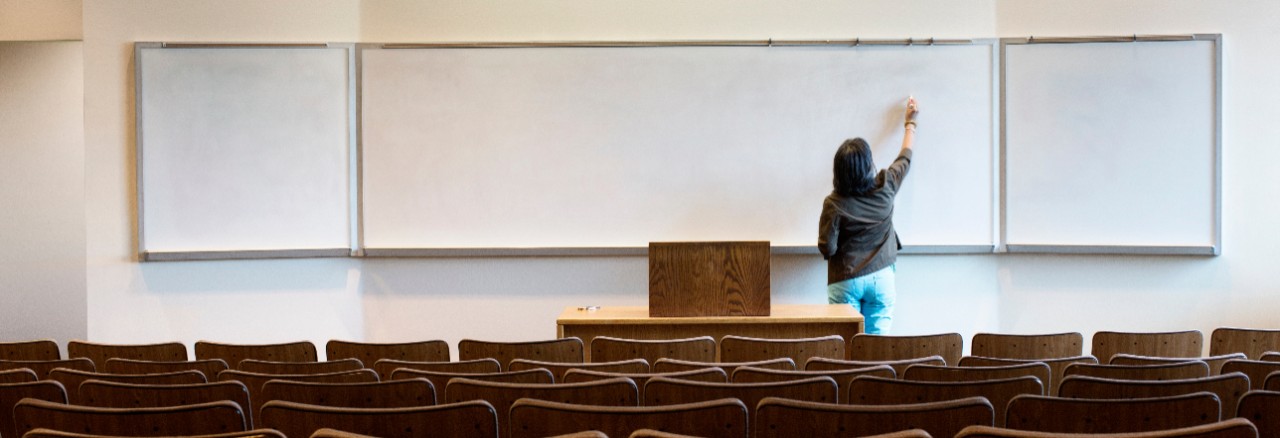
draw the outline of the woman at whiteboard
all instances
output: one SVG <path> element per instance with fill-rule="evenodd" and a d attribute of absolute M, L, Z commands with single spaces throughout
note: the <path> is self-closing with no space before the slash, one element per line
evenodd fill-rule
<path fill-rule="evenodd" d="M 918 110 L 914 98 L 909 98 L 905 108 L 903 142 L 899 155 L 887 169 L 877 172 L 868 143 L 861 138 L 847 139 L 837 150 L 834 160 L 833 192 L 824 200 L 819 226 L 818 248 L 828 263 L 828 297 L 831 304 L 849 303 L 864 316 L 865 332 L 869 334 L 887 334 L 890 330 L 895 299 L 895 263 L 900 244 L 892 223 L 895 196 L 910 167 Z"/>

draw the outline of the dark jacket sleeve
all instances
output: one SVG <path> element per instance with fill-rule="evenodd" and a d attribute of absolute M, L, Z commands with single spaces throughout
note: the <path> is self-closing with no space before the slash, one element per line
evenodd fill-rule
<path fill-rule="evenodd" d="M 900 154 L 888 168 L 884 170 L 885 180 L 884 185 L 891 188 L 895 192 L 897 191 L 908 172 L 913 154 L 911 149 L 903 149 Z"/>
<path fill-rule="evenodd" d="M 829 259 L 837 250 L 839 224 L 839 217 L 836 209 L 831 199 L 827 198 L 824 202 L 819 224 L 818 248 L 824 259 Z"/>

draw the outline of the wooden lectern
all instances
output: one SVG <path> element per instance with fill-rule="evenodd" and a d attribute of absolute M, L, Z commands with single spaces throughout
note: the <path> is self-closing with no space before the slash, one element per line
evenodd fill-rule
<path fill-rule="evenodd" d="M 649 247 L 649 317 L 757 316 L 770 316 L 770 242 L 760 242 L 650 242 Z"/>

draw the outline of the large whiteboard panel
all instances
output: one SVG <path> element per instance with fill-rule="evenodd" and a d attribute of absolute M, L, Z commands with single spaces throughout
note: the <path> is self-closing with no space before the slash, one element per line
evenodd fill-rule
<path fill-rule="evenodd" d="M 923 110 L 915 159 L 897 204 L 895 222 L 906 246 L 994 245 L 995 45 L 983 43 L 954 46 L 842 47 L 694 47 L 454 49 L 371 49 L 361 52 L 363 244 L 367 248 L 637 247 L 656 240 L 770 240 L 776 245 L 815 246 L 821 201 L 831 190 L 832 156 L 843 139 L 861 135 L 873 144 L 878 165 L 888 166 L 901 144 L 902 108 L 908 93 L 920 98 Z"/>
<path fill-rule="evenodd" d="M 137 50 L 140 219 L 141 252 L 147 253 L 341 249 L 352 247 L 350 211 L 353 102 L 353 47 L 204 47 L 164 48 L 157 44 L 140 44 Z"/>
<path fill-rule="evenodd" d="M 1125 43 L 1011 44 L 1005 46 L 1004 94 L 1005 100 L 1006 242 L 1012 252 L 1020 246 L 1049 250 L 1096 252 L 1152 252 L 1141 247 L 1198 249 L 1189 252 L 1216 251 L 1218 239 L 1218 143 L 1219 103 L 1217 39 Z"/>

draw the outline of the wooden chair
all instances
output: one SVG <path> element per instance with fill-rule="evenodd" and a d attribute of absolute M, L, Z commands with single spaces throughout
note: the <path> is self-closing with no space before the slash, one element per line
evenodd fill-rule
<path fill-rule="evenodd" d="M 437 391 L 430 381 L 423 379 L 403 379 L 395 381 L 347 383 L 301 382 L 281 380 L 272 380 L 265 383 L 260 393 L 264 403 L 273 400 L 332 407 L 384 408 L 404 408 L 437 405 Z"/>
<path fill-rule="evenodd" d="M 191 370 L 200 371 L 210 381 L 216 379 L 218 373 L 229 368 L 228 364 L 220 359 L 212 359 L 189 361 L 143 361 L 127 359 L 113 358 L 107 359 L 100 371 L 115 374 L 152 374 Z"/>
<path fill-rule="evenodd" d="M 59 368 L 49 372 L 49 379 L 61 382 L 67 390 L 69 402 L 73 404 L 83 404 L 79 392 L 79 388 L 84 381 L 93 380 L 122 383 L 161 385 L 169 384 L 178 385 L 207 383 L 205 376 L 197 371 L 181 371 L 169 373 L 149 374 L 115 374 L 90 372 Z"/>
<path fill-rule="evenodd" d="M 908 367 L 901 379 L 906 380 L 942 382 L 954 382 L 995 380 L 1027 376 L 1034 376 L 1043 383 L 1051 381 L 1051 370 L 1048 365 L 1041 362 L 1026 363 L 1001 366 L 979 367 L 947 367 L 935 365 L 913 365 Z"/>
<path fill-rule="evenodd" d="M 26 399 L 19 402 L 14 408 L 15 423 L 19 435 L 37 428 L 44 428 L 56 430 L 74 430 L 80 433 L 126 437 L 208 435 L 248 430 L 242 408 L 235 403 L 228 401 L 155 408 L 104 408 L 53 403 L 41 400 Z"/>
<path fill-rule="evenodd" d="M 638 390 L 634 382 L 626 378 L 619 378 L 571 384 L 526 384 L 491 382 L 460 378 L 451 380 L 445 390 L 445 401 L 451 403 L 473 400 L 483 400 L 489 402 L 498 412 L 509 412 L 512 406 L 517 400 L 525 398 L 564 403 L 599 406 L 619 406 L 634 407 L 639 406 Z M 509 436 L 511 429 L 508 415 L 499 415 L 499 429 L 504 436 Z"/>
<path fill-rule="evenodd" d="M 494 373 L 503 371 L 501 366 L 496 359 L 486 358 L 469 361 L 451 362 L 420 362 L 383 359 L 374 363 L 373 368 L 383 380 L 390 379 L 395 370 L 401 368 L 425 371 L 459 373 Z"/>
<path fill-rule="evenodd" d="M 429 436 L 484 437 L 498 438 L 498 413 L 488 402 L 477 400 L 459 403 L 407 408 L 346 408 L 319 406 L 281 401 L 269 401 L 262 406 L 262 425 L 277 430 L 289 437 L 308 437 L 322 428 L 330 428 L 375 437 Z"/>
<path fill-rule="evenodd" d="M 1011 400 L 1006 411 L 1006 423 L 1004 427 L 1022 430 L 1063 433 L 1119 433 L 1153 431 L 1186 427 L 1212 423 L 1219 420 L 1221 406 L 1217 396 L 1209 391 L 1167 397 L 1120 399 L 1083 399 L 1037 396 L 1031 395 L 1018 396 Z"/>
<path fill-rule="evenodd" d="M 1223 327 L 1214 330 L 1211 334 L 1210 355 L 1220 355 L 1232 353 L 1244 353 L 1248 359 L 1257 360 L 1266 352 L 1280 351 L 1280 330 L 1274 329 L 1259 329 Z"/>
<path fill-rule="evenodd" d="M 186 436 L 181 438 L 287 438 L 281 432 L 271 429 L 254 429 L 241 432 L 232 432 L 220 434 Z M 122 438 L 113 436 L 101 435 L 93 435 L 60 431 L 42 428 L 39 428 L 26 433 L 22 438 Z"/>
<path fill-rule="evenodd" d="M 992 426 L 994 420 L 995 410 L 990 402 L 980 396 L 954 400 L 900 405 L 844 405 L 806 402 L 776 398 L 766 398 L 758 405 L 754 419 L 754 438 L 826 437 L 845 436 L 866 436 L 892 433 L 906 429 L 921 429 L 936 437 L 951 437 L 967 426 L 976 425 Z"/>
<path fill-rule="evenodd" d="M 13 413 L 13 409 L 20 400 L 27 399 L 43 400 L 54 403 L 67 403 L 67 392 L 61 383 L 50 380 L 7 384 L 0 384 L 0 437 L 16 437 L 23 436 L 16 429 Z"/>
<path fill-rule="evenodd" d="M 550 362 L 569 363 L 584 363 L 584 345 L 580 338 L 573 337 L 557 339 L 525 342 L 498 342 L 464 339 L 458 342 L 459 360 L 464 361 L 486 358 L 494 358 L 502 365 L 504 370 L 513 359 L 526 359 Z"/>
<path fill-rule="evenodd" d="M 1013 359 L 1053 359 L 1083 356 L 1083 334 L 1076 332 L 1067 333 L 1018 335 L 1013 334 L 979 333 L 973 335 L 971 342 L 971 355 L 983 357 Z"/>
<path fill-rule="evenodd" d="M 17 368 L 0 371 L 0 384 L 19 383 L 33 382 L 39 380 L 39 378 L 33 370 L 24 368 Z"/>
<path fill-rule="evenodd" d="M 911 429 L 903 431 L 891 432 L 882 434 L 870 435 L 863 438 L 932 438 L 932 436 L 926 431 L 922 429 Z"/>
<path fill-rule="evenodd" d="M 1230 418 L 1234 416 L 1239 398 L 1249 390 L 1250 385 L 1247 376 L 1241 373 L 1232 373 L 1197 379 L 1150 381 L 1118 380 L 1084 376 L 1071 376 L 1064 379 L 1059 388 L 1059 396 L 1071 398 L 1111 399 L 1122 398 L 1144 398 L 1163 397 L 1204 391 L 1211 392 L 1217 395 L 1222 404 L 1222 418 Z"/>
<path fill-rule="evenodd" d="M 717 343 L 715 339 L 709 336 L 680 339 L 650 340 L 628 339 L 601 336 L 597 336 L 591 340 L 590 361 L 595 362 L 609 362 L 639 358 L 645 359 L 651 364 L 662 358 L 672 359 L 695 362 L 713 362 L 717 360 Z"/>
<path fill-rule="evenodd" d="M 396 380 L 418 378 L 424 378 L 431 382 L 435 388 L 441 389 L 446 388 L 449 381 L 455 378 L 463 378 L 495 382 L 531 384 L 550 384 L 555 382 L 554 376 L 549 370 L 543 369 L 488 373 L 466 373 L 436 372 L 401 368 L 394 371 L 391 380 Z"/>
<path fill-rule="evenodd" d="M 220 359 L 230 365 L 238 365 L 243 359 L 253 359 L 288 362 L 317 362 L 317 353 L 315 345 L 308 341 L 276 344 L 236 344 L 218 343 L 206 341 L 196 341 L 194 348 L 197 360 Z"/>
<path fill-rule="evenodd" d="M 1166 357 L 1177 357 L 1198 358 L 1203 350 L 1203 334 L 1197 330 L 1187 331 L 1150 333 L 1100 331 L 1093 334 L 1091 354 L 1100 360 L 1108 362 L 1113 355 L 1123 353 L 1143 356 Z"/>
<path fill-rule="evenodd" d="M 1268 374 L 1264 381 L 1264 390 L 1273 391 L 1280 391 L 1280 372 L 1275 372 Z"/>
<path fill-rule="evenodd" d="M 748 436 L 748 410 L 741 400 L 725 399 L 680 405 L 624 407 L 590 406 L 529 399 L 521 399 L 512 404 L 510 412 L 512 438 L 538 438 L 589 430 L 598 430 L 612 437 L 623 437 L 643 428 L 701 437 L 727 437 L 744 438 Z"/>
<path fill-rule="evenodd" d="M 1273 351 L 1269 351 L 1262 354 L 1258 359 L 1264 361 L 1276 362 L 1280 362 L 1280 352 Z"/>
<path fill-rule="evenodd" d="M 897 377 L 893 368 L 887 365 L 881 365 L 872 367 L 844 370 L 808 371 L 800 371 L 782 370 L 748 367 L 738 367 L 731 378 L 732 383 L 758 383 L 791 381 L 824 376 L 832 378 L 837 384 L 837 404 L 847 397 L 849 384 L 855 378 L 861 376 L 875 376 L 892 379 Z"/>
<path fill-rule="evenodd" d="M 382 359 L 422 362 L 450 362 L 450 353 L 448 344 L 442 340 L 434 340 L 400 343 L 372 343 L 336 340 L 329 340 L 326 345 L 326 359 L 330 361 L 352 358 L 358 359 L 365 364 L 373 364 Z"/>
<path fill-rule="evenodd" d="M 631 433 L 627 438 L 699 438 L 694 436 L 660 431 L 651 429 L 640 429 Z M 575 434 L 558 435 L 552 438 L 609 438 L 603 432 L 593 431 L 588 432 L 582 432 Z M 600 435 L 579 435 L 585 433 L 597 433 Z"/>
<path fill-rule="evenodd" d="M 75 359 L 53 360 L 8 361 L 6 360 L 0 361 L 0 370 L 19 369 L 24 368 L 29 369 L 36 373 L 40 379 L 47 379 L 50 371 L 57 368 L 64 368 L 92 372 L 96 371 L 95 365 L 91 360 L 84 358 L 73 358 Z"/>
<path fill-rule="evenodd" d="M 927 382 L 889 379 L 865 376 L 854 379 L 850 385 L 848 400 L 850 404 L 867 405 L 884 405 L 905 404 L 951 400 L 973 397 L 983 397 L 990 401 L 992 406 L 1007 406 L 1008 402 L 1018 395 L 1044 395 L 1043 385 L 1037 377 L 1025 376 L 1006 379 L 962 382 Z M 995 409 L 995 425 L 1004 425 L 1004 409 Z"/>
<path fill-rule="evenodd" d="M 962 355 L 963 339 L 959 333 L 912 336 L 894 336 L 859 334 L 851 337 L 848 355 L 848 359 L 855 361 L 888 361 L 912 359 L 933 356 L 941 356 L 948 365 L 957 364 Z"/>
<path fill-rule="evenodd" d="M 264 384 L 271 380 L 282 380 L 308 382 L 343 383 L 378 382 L 377 375 L 371 370 L 363 369 L 361 370 L 320 374 L 300 374 L 282 375 L 253 373 L 235 370 L 228 370 L 220 372 L 217 377 L 217 381 L 238 381 L 244 384 L 249 390 L 251 405 L 247 410 L 251 412 L 249 418 L 254 419 L 260 418 L 259 415 L 264 398 L 261 392 Z M 255 419 L 251 424 L 256 428 L 260 425 Z"/>
<path fill-rule="evenodd" d="M 1257 427 L 1260 437 L 1275 437 L 1280 436 L 1280 392 L 1260 390 L 1251 390 L 1239 399 L 1236 418 L 1245 419 L 1253 423 Z"/>
<path fill-rule="evenodd" d="M 723 369 L 727 375 L 731 375 L 736 368 L 747 366 L 762 368 L 789 370 L 795 370 L 797 365 L 789 358 L 778 358 L 770 360 L 747 362 L 694 362 L 663 358 L 652 364 L 651 371 L 657 373 L 665 373 L 703 369 L 715 367 Z"/>
<path fill-rule="evenodd" d="M 55 340 L 32 340 L 34 341 L 10 342 L 0 342 L 0 360 L 5 361 L 44 361 L 57 360 L 61 359 L 61 353 Z"/>
<path fill-rule="evenodd" d="M 573 369 L 566 372 L 562 383 L 577 383 L 623 377 L 631 379 L 636 384 L 641 401 L 644 395 L 644 386 L 651 378 L 662 377 L 695 381 L 719 383 L 729 382 L 727 376 L 722 368 L 707 368 L 695 370 L 667 373 L 643 373 L 639 374 L 627 373 L 614 373 L 591 370 Z"/>
<path fill-rule="evenodd" d="M 1153 357 L 1120 353 L 1112 356 L 1109 362 L 1112 365 L 1152 365 L 1166 363 L 1170 363 L 1185 362 L 1189 360 L 1196 360 L 1204 362 L 1208 365 L 1210 375 L 1221 374 L 1221 368 L 1224 363 L 1229 360 L 1240 359 L 1248 359 L 1244 353 L 1232 353 L 1207 357 L 1193 358 Z"/>
<path fill-rule="evenodd" d="M 95 366 L 102 367 L 109 358 L 116 358 L 156 361 L 184 361 L 188 359 L 186 346 L 178 342 L 150 344 L 104 344 L 73 340 L 68 342 L 67 347 L 68 356 L 72 358 L 83 357 L 92 360 Z"/>
<path fill-rule="evenodd" d="M 799 339 L 768 339 L 726 335 L 719 341 L 719 361 L 724 362 L 749 362 L 773 359 L 781 357 L 791 358 L 796 364 L 801 364 L 813 357 L 821 357 L 833 359 L 845 359 L 845 339 L 839 335 Z"/>
<path fill-rule="evenodd" d="M 551 371 L 556 381 L 562 381 L 565 373 L 572 369 L 580 369 L 619 373 L 642 374 L 651 372 L 649 363 L 643 359 L 638 358 L 629 360 L 610 362 L 578 363 L 560 363 L 536 361 L 523 359 L 516 359 L 511 361 L 508 367 L 508 371 L 520 371 L 541 368 Z"/>
<path fill-rule="evenodd" d="M 236 369 L 241 371 L 265 374 L 321 374 L 359 370 L 364 368 L 364 364 L 358 359 L 344 359 L 321 362 L 288 362 L 268 361 L 253 359 L 244 359 L 238 364 Z"/>
<path fill-rule="evenodd" d="M 229 381 L 193 384 L 162 385 L 148 384 L 133 384 L 90 380 L 81 384 L 79 390 L 81 404 L 88 406 L 116 408 L 162 407 L 206 403 L 225 400 L 234 402 L 243 408 L 251 405 L 249 391 L 243 383 L 236 381 Z M 245 411 L 246 423 L 250 422 L 250 412 Z"/>
<path fill-rule="evenodd" d="M 1064 378 L 1075 375 L 1098 377 L 1110 379 L 1129 380 L 1175 380 L 1201 378 L 1210 376 L 1208 364 L 1197 360 L 1192 361 L 1178 362 L 1150 365 L 1117 365 L 1083 364 L 1079 363 L 1068 365 L 1064 371 Z"/>
<path fill-rule="evenodd" d="M 858 369 L 883 365 L 891 366 L 897 376 L 902 376 L 909 366 L 921 364 L 944 366 L 946 362 L 942 356 L 934 356 L 899 360 L 877 361 L 860 361 L 839 360 L 823 358 L 812 358 L 804 364 L 804 370 L 809 371 L 843 370 Z"/>
<path fill-rule="evenodd" d="M 959 367 L 1003 366 L 1038 362 L 1047 364 L 1051 371 L 1050 379 L 1044 382 L 1048 395 L 1057 396 L 1057 388 L 1064 375 L 1066 367 L 1075 363 L 1083 363 L 1098 364 L 1098 359 L 1090 355 L 1065 358 L 1036 360 L 1026 359 L 1006 359 L 971 356 L 964 357 L 960 360 Z"/>
<path fill-rule="evenodd" d="M 968 427 L 956 434 L 956 438 L 1194 438 L 1257 438 L 1259 431 L 1248 421 L 1237 419 L 1232 419 L 1209 424 L 1187 428 L 1145 432 L 1102 434 L 1071 434 L 1048 432 L 1040 432 L 982 426 L 974 426 Z"/>
<path fill-rule="evenodd" d="M 644 406 L 651 406 L 684 404 L 728 398 L 735 398 L 747 405 L 754 406 L 767 397 L 774 397 L 823 403 L 838 403 L 838 386 L 834 379 L 824 376 L 803 379 L 777 382 L 749 383 L 712 383 L 663 378 L 654 378 L 645 383 Z"/>
<path fill-rule="evenodd" d="M 343 431 L 327 428 L 322 428 L 311 434 L 310 438 L 377 438 L 372 436 Z"/>
<path fill-rule="evenodd" d="M 1224 374 L 1235 372 L 1239 372 L 1245 374 L 1249 378 L 1251 385 L 1251 389 L 1264 389 L 1267 377 L 1272 373 L 1280 371 L 1280 362 L 1273 362 L 1267 361 L 1238 359 L 1228 361 L 1222 365 L 1221 372 Z"/>

